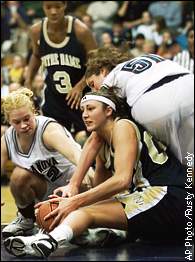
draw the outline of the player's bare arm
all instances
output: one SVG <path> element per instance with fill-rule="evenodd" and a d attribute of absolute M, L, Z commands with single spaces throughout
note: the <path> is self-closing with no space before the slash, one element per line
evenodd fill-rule
<path fill-rule="evenodd" d="M 77 38 L 79 41 L 83 46 L 86 51 L 86 55 L 90 50 L 97 48 L 97 44 L 95 39 L 92 34 L 92 33 L 87 27 L 84 23 L 77 19 L 76 20 L 74 26 L 74 28 Z M 65 99 L 69 101 L 68 102 L 67 104 L 71 106 L 72 110 L 75 107 L 77 109 L 79 108 L 82 92 L 86 86 L 86 82 L 84 76 L 81 79 L 73 88 L 68 94 Z"/>
<path fill-rule="evenodd" d="M 91 134 L 85 143 L 83 148 L 82 151 L 76 170 L 73 175 L 70 181 L 71 184 L 77 187 L 80 187 L 84 177 L 90 166 L 92 166 L 93 162 L 95 159 L 100 149 L 102 144 L 102 139 L 95 133 L 97 132 L 92 132 Z"/>
<path fill-rule="evenodd" d="M 113 140 L 112 140 L 115 153 L 114 165 L 115 167 L 115 174 L 106 181 L 91 189 L 83 193 L 71 197 L 63 203 L 55 210 L 45 217 L 45 220 L 52 216 L 58 215 L 51 226 L 51 230 L 53 228 L 69 214 L 70 210 L 72 211 L 84 206 L 87 206 L 95 203 L 109 198 L 118 193 L 123 191 L 128 190 L 132 180 L 133 170 L 137 154 L 137 139 L 136 135 L 135 130 L 130 124 L 123 121 L 119 121 L 115 126 L 113 132 Z M 55 199 L 52 199 L 51 202 L 55 202 Z M 124 163 L 128 163 L 125 166 Z M 102 164 L 99 162 L 100 166 Z"/>
<path fill-rule="evenodd" d="M 84 23 L 77 19 L 75 22 L 75 32 L 78 39 L 83 45 L 87 53 L 91 50 L 97 48 L 97 44 L 95 38 L 94 38 L 92 33 Z"/>
<path fill-rule="evenodd" d="M 112 176 L 112 175 L 111 171 L 107 170 L 104 165 L 104 161 L 100 156 L 100 154 L 98 154 L 98 156 L 96 158 L 96 166 L 94 178 L 93 185 L 94 187 L 102 183 Z"/>
<path fill-rule="evenodd" d="M 128 189 L 131 183 L 133 171 L 137 155 L 137 151 L 138 143 L 135 129 L 134 128 L 130 123 L 124 120 L 119 120 L 115 125 L 113 132 L 113 145 L 115 154 L 114 163 L 115 175 L 119 175 L 121 179 L 120 183 L 124 184 L 124 189 L 125 187 Z"/>
<path fill-rule="evenodd" d="M 32 89 L 32 82 L 41 64 L 41 61 L 39 51 L 40 32 L 41 30 L 41 23 L 37 23 L 30 28 L 29 32 L 32 45 L 32 54 L 30 59 L 29 66 L 27 73 L 27 77 L 24 85 L 30 89 Z"/>
<path fill-rule="evenodd" d="M 76 165 L 79 161 L 81 150 L 77 145 L 77 144 L 72 142 L 68 137 L 65 132 L 65 131 L 62 126 L 57 123 L 49 123 L 43 134 L 43 140 L 46 146 L 50 149 L 54 149 L 62 154 L 71 162 Z"/>
<path fill-rule="evenodd" d="M 54 196 L 55 198 L 57 193 L 62 192 L 62 197 L 70 197 L 75 195 L 78 194 L 80 189 L 82 185 L 82 183 L 86 183 L 89 184 L 94 187 L 94 186 L 98 184 L 101 179 L 102 182 L 102 178 L 100 179 L 97 175 L 95 179 L 94 172 L 91 166 L 92 166 L 101 147 L 102 143 L 102 139 L 98 136 L 96 132 L 92 132 L 92 133 L 89 137 L 85 143 L 80 156 L 79 161 L 77 164 L 76 169 L 67 186 L 57 188 L 50 197 L 53 198 Z"/>

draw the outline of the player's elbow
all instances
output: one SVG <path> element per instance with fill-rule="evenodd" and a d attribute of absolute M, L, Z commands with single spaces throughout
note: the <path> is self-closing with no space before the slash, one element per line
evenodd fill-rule
<path fill-rule="evenodd" d="M 126 174 L 119 176 L 118 179 L 118 185 L 120 185 L 120 191 L 127 190 L 129 189 L 131 182 L 131 178 Z"/>

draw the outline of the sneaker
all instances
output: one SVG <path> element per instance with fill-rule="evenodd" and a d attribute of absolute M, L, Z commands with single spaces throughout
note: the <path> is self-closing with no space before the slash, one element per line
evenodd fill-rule
<path fill-rule="evenodd" d="M 39 233 L 38 234 L 31 236 L 24 236 L 10 237 L 4 240 L 5 249 L 11 254 L 18 257 L 29 255 L 31 256 L 42 257 L 47 257 L 53 252 L 57 249 L 58 245 L 57 241 L 51 236 L 49 234 Z"/>
<path fill-rule="evenodd" d="M 33 219 L 23 217 L 18 211 L 18 214 L 15 220 L 13 221 L 5 227 L 3 228 L 2 232 L 2 236 L 4 239 L 9 237 L 12 236 L 25 236 L 32 235 L 34 232 L 34 223 Z"/>
<path fill-rule="evenodd" d="M 126 231 L 113 229 L 105 228 L 96 228 L 92 229 L 89 229 L 81 234 L 81 235 L 76 237 L 71 240 L 71 243 L 74 244 L 81 246 L 90 247 L 105 247 L 114 246 L 126 241 L 127 237 L 127 235 Z"/>

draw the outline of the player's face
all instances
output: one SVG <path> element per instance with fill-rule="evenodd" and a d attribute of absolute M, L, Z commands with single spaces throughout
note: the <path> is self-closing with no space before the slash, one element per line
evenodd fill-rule
<path fill-rule="evenodd" d="M 45 14 L 50 22 L 51 23 L 56 23 L 60 21 L 64 16 L 65 11 L 66 7 L 66 4 L 61 1 L 43 1 L 43 9 L 45 13 Z"/>
<path fill-rule="evenodd" d="M 92 91 L 96 91 L 99 90 L 103 82 L 105 77 L 104 73 L 101 72 L 99 75 L 96 75 L 94 74 L 86 79 L 87 86 L 88 85 L 91 89 Z"/>
<path fill-rule="evenodd" d="M 83 103 L 82 104 L 81 108 L 82 114 L 82 118 L 84 122 L 88 132 L 96 131 L 105 124 L 107 118 L 106 117 L 105 109 L 104 108 L 102 103 L 97 101 L 93 101 L 93 100 L 91 101 L 87 101 Z"/>
<path fill-rule="evenodd" d="M 23 107 L 16 109 L 12 110 L 9 115 L 9 119 L 10 125 L 12 125 L 15 129 L 18 135 L 19 134 L 20 134 L 28 136 L 33 134 L 35 130 L 36 126 L 36 123 L 34 114 L 31 109 L 27 106 L 23 106 Z"/>

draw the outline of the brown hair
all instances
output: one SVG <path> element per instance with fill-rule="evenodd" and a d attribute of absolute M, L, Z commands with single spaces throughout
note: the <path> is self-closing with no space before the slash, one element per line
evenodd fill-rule
<path fill-rule="evenodd" d="M 100 90 L 96 91 L 87 92 L 86 95 L 96 95 L 105 97 L 109 99 L 114 103 L 116 107 L 116 111 L 113 110 L 112 117 L 113 115 L 113 119 L 118 118 L 116 117 L 123 118 L 131 118 L 130 109 L 129 105 L 126 103 L 126 99 L 124 99 L 118 96 L 117 93 L 117 87 L 113 87 L 108 89 L 104 86 L 102 86 Z M 106 107 L 109 105 L 107 105 L 102 102 L 105 108 Z"/>
<path fill-rule="evenodd" d="M 129 51 L 123 51 L 118 48 L 114 47 L 100 47 L 100 48 L 89 51 L 88 56 L 88 61 L 87 59 L 86 67 L 85 78 L 87 78 L 94 74 L 99 76 L 101 68 L 106 68 L 109 72 L 117 65 L 128 60 L 133 58 Z"/>

